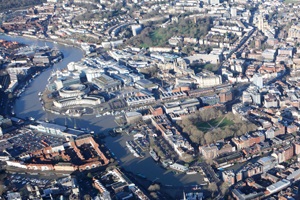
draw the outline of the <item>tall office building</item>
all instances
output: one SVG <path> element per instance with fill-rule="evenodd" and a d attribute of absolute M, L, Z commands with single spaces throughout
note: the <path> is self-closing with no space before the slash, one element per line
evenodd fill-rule
<path fill-rule="evenodd" d="M 237 8 L 235 7 L 231 7 L 230 11 L 231 15 L 231 17 L 236 17 L 237 15 Z"/>
<path fill-rule="evenodd" d="M 265 31 L 264 28 L 265 30 L 265 25 L 264 16 L 261 12 L 258 17 L 258 26 L 257 24 L 258 28 L 257 26 L 258 30 L 259 30 L 263 32 Z"/>
<path fill-rule="evenodd" d="M 257 73 L 255 75 L 254 73 L 253 80 L 253 84 L 257 86 L 259 89 L 263 88 L 263 76 L 262 78 L 261 74 Z"/>

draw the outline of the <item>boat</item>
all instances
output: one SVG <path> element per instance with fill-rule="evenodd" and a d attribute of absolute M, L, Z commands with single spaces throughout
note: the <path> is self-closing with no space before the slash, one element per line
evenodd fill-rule
<path fill-rule="evenodd" d="M 154 152 L 152 148 L 149 152 L 152 158 L 156 161 L 160 160 L 159 159 L 159 158 L 156 153 L 155 150 Z"/>
<path fill-rule="evenodd" d="M 95 117 L 97 118 L 102 116 L 99 112 L 99 110 L 97 110 L 97 115 Z"/>
<path fill-rule="evenodd" d="M 185 173 L 189 175 L 196 174 L 197 174 L 197 171 L 191 170 L 189 170 Z"/>
<path fill-rule="evenodd" d="M 27 118 L 31 121 L 34 121 L 36 119 L 32 117 Z"/>
<path fill-rule="evenodd" d="M 142 177 L 140 178 L 146 179 L 146 176 L 140 173 L 138 173 L 137 176 Z"/>
<path fill-rule="evenodd" d="M 137 151 L 134 147 L 133 143 L 130 141 L 126 141 L 126 146 L 129 150 L 135 157 L 141 158 L 145 157 L 141 154 L 139 154 L 141 153 Z"/>

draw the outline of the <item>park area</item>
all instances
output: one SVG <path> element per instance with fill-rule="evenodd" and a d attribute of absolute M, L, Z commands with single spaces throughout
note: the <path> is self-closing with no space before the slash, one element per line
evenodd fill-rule
<path fill-rule="evenodd" d="M 190 139 L 194 144 L 199 145 L 211 144 L 212 143 L 222 139 L 230 139 L 231 137 L 240 136 L 249 132 L 254 131 L 257 129 L 256 125 L 246 120 L 242 120 L 238 115 L 235 115 L 231 112 L 224 112 L 217 108 L 209 108 L 197 112 L 182 119 L 182 121 L 179 121 L 178 124 L 182 129 L 183 132 L 188 135 Z"/>
<path fill-rule="evenodd" d="M 168 40 L 174 36 L 178 35 L 180 36 L 194 38 L 200 38 L 206 36 L 212 25 L 212 19 L 208 17 L 197 18 L 197 20 L 194 18 L 187 18 L 182 16 L 177 19 L 175 24 L 175 22 L 169 23 L 167 28 L 152 25 L 150 26 L 146 26 L 140 34 L 127 40 L 126 44 L 134 46 L 146 48 L 156 46 L 163 47 L 168 46 Z M 184 44 L 181 45 L 185 46 Z"/>

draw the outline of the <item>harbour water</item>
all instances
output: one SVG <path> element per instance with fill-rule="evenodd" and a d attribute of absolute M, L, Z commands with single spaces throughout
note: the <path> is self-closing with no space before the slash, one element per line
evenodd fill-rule
<path fill-rule="evenodd" d="M 31 82 L 21 97 L 17 99 L 14 106 L 14 110 L 17 117 L 23 118 L 32 117 L 38 120 L 45 120 L 46 118 L 50 121 L 62 125 L 66 125 L 69 127 L 74 127 L 75 122 L 78 128 L 93 130 L 96 134 L 100 134 L 107 130 L 117 126 L 113 116 L 104 116 L 97 118 L 94 116 L 82 116 L 76 120 L 53 114 L 46 114 L 41 105 L 38 94 L 44 90 L 51 72 L 54 70 L 65 68 L 69 62 L 75 62 L 80 60 L 83 58 L 84 54 L 81 49 L 75 47 L 39 40 L 21 37 L 13 37 L 5 35 L 0 35 L 0 39 L 11 41 L 17 41 L 17 42 L 29 45 L 56 47 L 64 54 L 64 58 L 61 62 L 54 64 L 54 66 L 44 71 Z M 176 174 L 173 172 L 163 168 L 153 160 L 149 153 L 142 159 L 133 156 L 126 147 L 126 141 L 131 139 L 131 136 L 125 135 L 124 136 L 112 137 L 106 137 L 105 141 L 106 145 L 115 156 L 121 166 L 125 168 L 126 170 L 131 171 L 137 174 L 141 174 L 151 181 L 158 181 L 165 185 L 182 186 L 189 186 L 203 183 L 203 176 L 199 174 L 190 175 L 180 174 Z"/>

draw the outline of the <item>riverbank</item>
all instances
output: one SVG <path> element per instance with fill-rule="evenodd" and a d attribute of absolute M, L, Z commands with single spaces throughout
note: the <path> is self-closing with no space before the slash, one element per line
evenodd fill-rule
<path fill-rule="evenodd" d="M 81 49 L 54 43 L 46 42 L 46 44 L 50 47 L 56 46 L 64 55 L 64 59 L 60 62 L 53 65 L 52 69 L 47 69 L 32 81 L 20 98 L 16 100 L 14 107 L 15 112 L 17 117 L 23 118 L 32 117 L 38 120 L 43 120 L 47 119 L 49 122 L 70 127 L 76 127 L 80 129 L 88 129 L 96 134 L 104 135 L 104 133 L 118 126 L 114 116 L 109 115 L 98 117 L 92 115 L 88 115 L 78 118 L 74 118 L 61 115 L 57 115 L 45 112 L 39 100 L 39 93 L 44 91 L 50 75 L 53 70 L 59 70 L 66 67 L 69 62 L 76 62 L 82 59 L 84 55 Z M 203 176 L 200 174 L 191 175 L 181 174 L 177 174 L 169 170 L 162 168 L 161 165 L 155 162 L 148 152 L 146 154 L 144 158 L 140 159 L 133 156 L 126 147 L 126 141 L 131 140 L 132 139 L 130 135 L 125 134 L 120 136 L 114 137 L 106 136 L 104 142 L 108 149 L 113 152 L 114 158 L 118 161 L 120 166 L 130 172 L 143 174 L 148 180 L 160 182 L 164 185 L 181 186 L 185 186 L 200 185 L 203 181 Z M 0 35 L 0 39 L 11 40 L 30 45 L 34 45 L 44 46 L 46 41 L 24 38 L 17 36 L 13 38 L 6 36 Z"/>
<path fill-rule="evenodd" d="M 42 41 L 49 42 L 61 45 L 70 46 L 70 47 L 79 48 L 84 54 L 85 56 L 85 52 L 84 50 L 81 46 L 81 45 L 74 43 L 69 43 L 65 41 L 67 40 L 63 40 L 57 39 L 56 40 L 51 38 L 40 38 L 36 36 L 22 35 L 12 34 L 0 33 L 0 37 L 2 35 L 10 37 L 21 37 L 29 39 L 38 40 Z"/>

